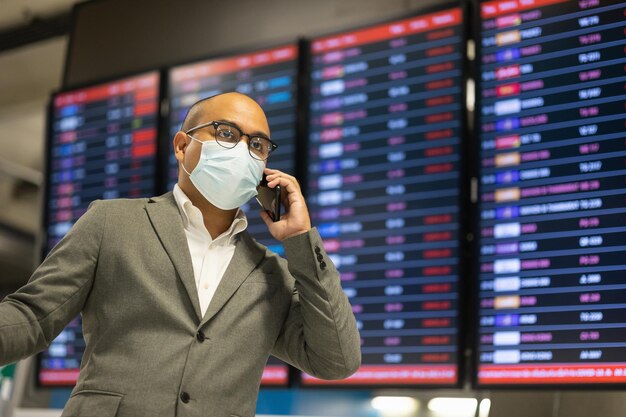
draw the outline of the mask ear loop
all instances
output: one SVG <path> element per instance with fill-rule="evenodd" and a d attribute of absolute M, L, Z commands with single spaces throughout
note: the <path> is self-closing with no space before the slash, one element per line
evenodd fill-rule
<path fill-rule="evenodd" d="M 184 160 L 181 164 L 182 167 L 185 173 L 189 176 L 191 176 L 191 173 L 187 171 L 184 165 Z M 198 142 L 202 145 L 203 142 L 188 134 L 186 135 L 193 140 L 194 140 Z"/>

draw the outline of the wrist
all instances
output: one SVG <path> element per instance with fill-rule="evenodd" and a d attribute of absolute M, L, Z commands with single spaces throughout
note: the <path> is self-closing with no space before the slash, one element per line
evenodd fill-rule
<path fill-rule="evenodd" d="M 287 235 L 282 239 L 283 241 L 288 239 L 294 237 L 307 233 L 312 229 L 310 228 L 306 229 L 304 229 L 291 233 Z"/>

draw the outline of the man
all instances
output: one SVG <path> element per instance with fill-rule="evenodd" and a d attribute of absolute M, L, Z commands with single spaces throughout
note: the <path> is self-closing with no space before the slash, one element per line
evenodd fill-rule
<path fill-rule="evenodd" d="M 265 115 L 257 103 L 243 94 L 227 93 L 197 102 L 189 111 L 182 129 L 174 137 L 175 154 L 180 166 L 178 183 L 173 192 L 151 199 L 96 201 L 36 270 L 28 284 L 0 303 L 0 364 L 16 361 L 46 348 L 72 318 L 82 311 L 86 347 L 79 377 L 62 417 L 135 417 L 180 416 L 253 417 L 257 394 L 265 362 L 270 353 L 310 374 L 327 380 L 349 377 L 360 366 L 360 340 L 351 307 L 341 289 L 337 271 L 325 253 L 318 233 L 311 227 L 309 215 L 296 179 L 264 165 L 273 147 Z M 284 244 L 287 261 L 254 241 L 245 231 L 247 220 L 238 207 L 252 197 L 264 171 L 270 187 L 281 185 L 286 213 L 275 223 L 264 213 L 260 213 L 273 236 Z"/>

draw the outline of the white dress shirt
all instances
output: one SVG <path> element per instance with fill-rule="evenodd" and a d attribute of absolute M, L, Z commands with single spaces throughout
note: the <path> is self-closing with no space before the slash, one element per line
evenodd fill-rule
<path fill-rule="evenodd" d="M 212 238 L 205 226 L 201 211 L 195 207 L 177 183 L 172 191 L 182 217 L 185 232 L 192 261 L 196 285 L 202 316 L 205 314 L 211 300 L 222 278 L 224 273 L 234 254 L 238 234 L 247 228 L 247 219 L 243 211 L 238 210 L 230 228 L 215 239 Z"/>

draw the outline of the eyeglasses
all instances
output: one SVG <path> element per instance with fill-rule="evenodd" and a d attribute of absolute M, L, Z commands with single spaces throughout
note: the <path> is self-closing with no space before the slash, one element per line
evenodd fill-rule
<path fill-rule="evenodd" d="M 251 156 L 258 160 L 264 161 L 268 159 L 270 155 L 278 146 L 268 138 L 263 136 L 245 134 L 236 126 L 230 123 L 221 121 L 212 121 L 193 127 L 185 132 L 187 135 L 191 136 L 190 133 L 205 128 L 212 127 L 214 131 L 210 133 L 218 144 L 226 148 L 234 148 L 244 135 L 248 137 L 248 149 Z M 202 139 L 193 137 L 198 140 Z"/>

